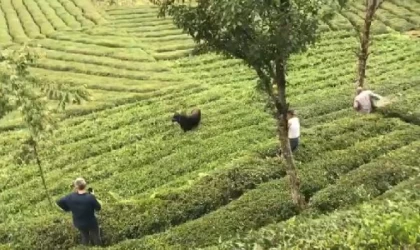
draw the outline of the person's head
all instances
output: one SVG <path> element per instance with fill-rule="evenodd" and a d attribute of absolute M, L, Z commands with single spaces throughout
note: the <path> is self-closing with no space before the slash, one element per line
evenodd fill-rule
<path fill-rule="evenodd" d="M 87 184 L 84 178 L 78 177 L 80 178 L 77 178 L 74 182 L 74 186 L 77 191 L 81 191 L 85 190 Z"/>
<path fill-rule="evenodd" d="M 364 90 L 363 87 L 357 87 L 356 92 L 357 96 L 358 95 Z"/>
<path fill-rule="evenodd" d="M 182 118 L 182 115 L 180 113 L 176 112 L 173 116 L 172 118 L 172 122 L 178 122 L 179 123 Z"/>
<path fill-rule="evenodd" d="M 296 114 L 297 113 L 293 110 L 291 109 L 287 111 L 287 119 L 289 119 L 293 118 Z"/>

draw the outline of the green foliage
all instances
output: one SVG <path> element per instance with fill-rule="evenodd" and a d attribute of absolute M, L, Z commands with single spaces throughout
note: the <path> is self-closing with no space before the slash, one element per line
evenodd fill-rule
<path fill-rule="evenodd" d="M 73 87 L 65 90 L 61 85 L 55 85 L 43 82 L 31 76 L 28 70 L 29 66 L 33 65 L 38 56 L 25 46 L 21 50 L 9 51 L 0 54 L 0 63 L 2 64 L 0 70 L 0 106 L 4 107 L 4 111 L 0 111 L 0 120 L 9 112 L 16 110 L 20 111 L 25 125 L 29 132 L 28 138 L 22 145 L 21 151 L 17 154 L 15 159 L 18 164 L 28 164 L 31 160 L 35 160 L 38 166 L 45 191 L 50 204 L 52 207 L 52 202 L 49 195 L 41 162 L 38 153 L 38 142 L 45 133 L 50 133 L 55 126 L 53 116 L 46 106 L 46 99 L 58 100 L 58 106 L 64 109 L 67 102 L 80 103 L 81 99 L 87 100 L 89 94 L 83 89 Z"/>
<path fill-rule="evenodd" d="M 284 170 L 278 169 L 276 161 L 269 165 L 262 161 L 251 161 L 245 157 L 237 166 L 204 177 L 190 187 L 186 187 L 177 191 L 170 191 L 159 193 L 148 199 L 121 201 L 117 204 L 108 202 L 101 214 L 101 223 L 106 241 L 109 245 L 127 238 L 136 238 L 155 233 L 199 217 L 211 211 L 231 202 L 247 190 L 257 188 L 258 183 L 265 182 L 273 178 L 284 176 Z M 232 213 L 225 214 L 232 219 L 228 219 L 219 212 L 215 214 L 222 217 L 210 219 L 217 224 L 210 223 L 211 227 L 216 226 L 214 233 L 210 231 L 203 234 L 203 240 L 217 240 L 221 232 L 229 232 L 227 226 L 231 225 L 234 232 L 236 219 L 244 219 L 248 221 L 244 228 L 248 228 L 251 223 L 257 224 L 271 221 L 275 215 L 284 218 L 289 218 L 295 214 L 287 189 L 287 182 L 284 178 L 278 185 L 266 185 L 255 190 L 254 194 L 247 194 L 238 201 L 235 206 L 231 206 Z M 69 222 L 65 220 L 59 223 L 47 217 L 41 224 L 34 224 L 24 221 L 26 230 L 12 231 L 19 225 L 11 225 L 10 230 L 7 226 L 1 235 L 9 235 L 9 242 L 19 243 L 23 246 L 32 245 L 35 250 L 47 245 L 38 245 L 40 237 L 49 245 L 72 246 L 75 242 L 73 238 L 75 233 L 65 234 L 61 233 L 61 227 Z M 398 142 L 403 139 L 401 131 L 392 136 L 389 140 Z M 380 149 L 379 145 L 384 142 L 378 138 L 370 148 L 374 150 Z M 174 244 L 163 240 L 153 242 L 152 247 L 158 247 L 154 244 Z M 204 232 L 202 226 L 195 224 L 191 225 L 199 232 Z M 347 158 L 334 164 L 338 166 L 346 163 Z M 394 121 L 387 126 L 394 128 L 398 126 Z M 257 210 L 261 205 L 266 211 Z M 320 161 L 314 163 L 314 168 L 319 165 Z M 279 205 L 278 199 L 286 201 Z M 358 148 L 362 148 L 369 144 L 363 144 Z M 357 163 L 358 155 L 353 158 Z M 218 228 L 219 223 L 224 229 Z M 372 120 L 371 125 L 376 124 Z M 405 148 L 401 152 L 407 152 Z M 22 234 L 28 236 L 23 238 Z M 121 247 L 127 245 L 122 243 Z M 50 234 L 45 234 L 46 230 Z M 407 136 L 405 140 L 411 137 Z M 193 234 L 196 239 L 197 235 Z"/>
<path fill-rule="evenodd" d="M 228 1 L 222 0 L 200 1 L 193 5 L 191 1 L 162 0 L 149 0 L 159 6 L 160 16 L 168 14 L 173 17 L 174 23 L 185 32 L 191 36 L 198 45 L 206 51 L 213 51 L 227 57 L 241 59 L 250 67 L 255 70 L 259 78 L 258 88 L 264 90 L 272 97 L 276 91 L 279 100 L 272 103 L 284 115 L 286 111 L 285 86 L 286 82 L 284 73 L 288 60 L 292 54 L 296 54 L 306 51 L 309 45 L 314 44 L 319 36 L 318 29 L 321 20 L 327 21 L 332 18 L 333 14 L 331 10 L 325 12 L 325 4 L 331 5 L 335 1 L 306 1 L 302 0 L 258 1 L 250 1 L 236 0 Z M 271 84 L 270 78 L 279 85 L 277 89 Z M 347 0 L 340 0 L 338 5 L 343 6 Z"/>
<path fill-rule="evenodd" d="M 420 152 L 420 142 L 414 142 L 407 146 L 394 151 L 389 155 L 371 163 L 361 166 L 358 169 L 339 179 L 337 183 L 329 186 L 315 194 L 311 199 L 311 207 L 319 210 L 322 212 L 330 212 L 336 209 L 347 206 L 351 206 L 378 196 L 387 191 L 397 184 L 406 179 L 417 174 L 419 170 L 416 165 L 418 164 L 418 159 L 414 156 Z"/>
<path fill-rule="evenodd" d="M 8 1 L 0 1 L 0 44 L 27 40 L 29 35 L 47 35 L 46 39 L 30 41 L 29 45 L 46 55 L 30 67 L 29 72 L 48 88 L 54 88 L 86 85 L 92 92 L 92 101 L 83 105 L 66 105 L 66 112 L 56 115 L 61 119 L 55 135 L 38 142 L 49 191 L 55 200 L 70 191 L 68 185 L 76 175 L 84 175 L 105 207 L 99 216 L 106 243 L 116 249 L 190 249 L 195 246 L 216 245 L 221 235 L 224 240 L 251 229 L 257 229 L 270 223 L 287 220 L 298 213 L 290 198 L 288 183 L 282 165 L 272 159 L 278 150 L 274 123 L 264 110 L 254 89 L 256 74 L 238 59 L 226 59 L 213 53 L 188 57 L 195 43 L 173 25 L 171 20 L 157 19 L 155 6 L 117 7 L 106 10 L 107 24 L 87 0 L 62 0 Z M 355 39 L 349 31 L 352 27 L 348 19 L 360 21 L 365 7 L 357 3 L 327 23 L 320 23 L 319 30 L 326 31 L 321 41 L 304 53 L 290 56 L 288 100 L 297 108 L 302 125 L 302 141 L 295 158 L 300 172 L 304 178 L 302 187 L 308 197 L 312 197 L 312 212 L 328 211 L 370 200 L 389 189 L 382 197 L 395 199 L 393 186 L 416 172 L 408 166 L 419 166 L 416 149 L 419 135 L 416 129 L 397 118 L 414 123 L 418 106 L 418 75 L 420 48 L 417 43 L 397 34 L 376 35 L 369 66 L 372 73 L 369 85 L 382 96 L 400 92 L 403 98 L 390 107 L 392 120 L 379 115 L 360 116 L 351 111 L 353 70 Z M 0 122 L 0 247 L 12 249 L 72 249 L 79 240 L 70 217 L 49 208 L 44 193 L 39 191 L 38 169 L 29 158 L 25 169 L 14 163 L 21 144 L 28 138 L 17 112 L 10 112 Z M 411 0 L 403 2 L 392 0 L 392 4 L 379 11 L 373 28 L 382 34 L 394 29 L 403 31 L 418 24 L 418 3 Z M 168 121 L 175 110 L 188 110 L 194 106 L 203 108 L 203 123 L 196 132 L 183 134 Z M 25 144 L 26 156 L 34 156 L 33 148 Z M 307 230 L 313 234 L 301 236 L 310 240 L 317 236 L 316 232 Z M 310 219 L 301 214 L 295 218 L 303 223 Z M 47 92 L 37 87 L 47 105 Z M 40 29 L 31 30 L 31 16 Z M 420 187 L 406 181 L 405 188 L 412 189 Z M 341 225 L 338 220 L 327 225 Z"/>
<path fill-rule="evenodd" d="M 2 62 L 2 66 L 0 74 L 1 80 L 0 92 L 2 93 L 2 101 L 7 108 L 0 118 L 9 112 L 14 110 L 18 110 L 22 113 L 24 122 L 28 127 L 31 137 L 37 137 L 44 131 L 48 131 L 52 122 L 51 117 L 45 108 L 45 101 L 37 88 L 39 85 L 36 80 L 29 75 L 28 68 L 29 65 L 34 63 L 37 58 L 36 54 L 23 48 L 22 50 L 2 53 L 0 60 Z"/>
<path fill-rule="evenodd" d="M 312 197 L 325 203 L 344 200 L 334 208 L 345 206 L 371 198 L 376 197 L 395 185 L 413 175 L 413 171 L 403 166 L 412 164 L 413 157 L 403 157 L 414 154 L 409 149 L 419 150 L 419 144 L 417 143 L 398 149 L 403 146 L 415 141 L 411 133 L 415 131 L 415 137 L 419 135 L 420 131 L 416 126 L 397 131 L 384 136 L 379 136 L 370 140 L 359 143 L 347 149 L 326 152 L 319 158 L 299 167 L 302 181 L 302 191 L 307 198 Z M 262 184 L 256 189 L 245 193 L 241 198 L 218 210 L 201 218 L 170 229 L 164 233 L 148 236 L 140 240 L 127 241 L 118 245 L 113 249 L 134 249 L 138 247 L 154 249 L 164 246 L 171 246 L 175 249 L 189 247 L 201 247 L 216 244 L 220 237 L 224 242 L 239 233 L 244 233 L 251 229 L 257 229 L 266 224 L 286 220 L 298 214 L 297 209 L 290 198 L 287 178 Z M 372 189 L 360 195 L 359 189 L 353 187 L 360 178 L 360 173 L 372 168 L 372 172 L 364 177 L 364 183 Z M 394 157 L 401 160 L 398 165 L 392 166 L 377 171 L 373 169 L 381 169 L 383 162 L 393 161 Z M 324 194 L 332 192 L 337 187 L 341 190 L 349 190 L 337 194 L 332 200 L 330 195 L 324 199 Z M 391 149 L 397 149 L 392 155 L 382 157 L 369 163 L 373 159 L 383 154 Z M 349 173 L 349 181 L 336 179 Z M 362 197 L 358 200 L 346 200 L 348 196 L 353 197 Z M 317 207 L 317 203 L 313 202 L 313 207 Z M 357 170 L 360 165 L 362 170 Z M 325 187 L 326 191 L 322 191 Z"/>
<path fill-rule="evenodd" d="M 29 249 L 27 248 L 36 249 L 67 249 L 79 240 L 72 225 L 72 221 L 70 217 L 62 218 L 63 216 L 54 211 L 50 211 L 41 218 L 31 220 L 31 223 L 27 226 L 23 226 L 22 222 L 12 222 L 5 225 L 0 228 L 0 242 L 5 242 L 12 245 L 14 249 Z"/>
<path fill-rule="evenodd" d="M 391 99 L 391 103 L 386 106 L 379 111 L 387 117 L 398 117 L 403 120 L 409 123 L 420 125 L 420 107 L 416 102 L 420 96 L 420 87 L 416 87 L 400 93 L 399 93 Z"/>
<path fill-rule="evenodd" d="M 385 200 L 381 202 L 377 202 L 370 204 L 364 204 L 348 211 L 340 211 L 320 218 L 296 217 L 286 222 L 255 232 L 231 242 L 223 243 L 218 246 L 212 247 L 207 249 L 274 249 L 398 249 L 402 248 L 407 249 L 417 249 L 420 245 L 420 239 L 418 234 L 420 227 L 420 217 L 418 212 L 420 208 L 420 204 L 419 199 L 412 200 L 409 195 L 413 193 L 418 193 L 418 189 L 412 189 L 405 192 L 399 192 L 396 201 Z"/>
<path fill-rule="evenodd" d="M 286 99 L 286 65 L 291 55 L 306 51 L 309 45 L 314 44 L 317 39 L 320 20 L 327 16 L 332 17 L 331 12 L 324 16 L 320 15 L 323 5 L 330 1 L 281 0 L 277 1 L 249 1 L 237 0 L 227 1 L 223 0 L 199 1 L 193 5 L 184 1 L 170 1 L 150 0 L 160 7 L 160 13 L 163 17 L 167 13 L 172 16 L 175 24 L 186 32 L 199 44 L 207 50 L 222 54 L 226 56 L 241 59 L 254 70 L 259 78 L 258 88 L 264 90 L 268 95 L 269 105 L 272 111 L 276 111 L 279 141 L 282 147 L 282 155 L 285 159 L 288 170 L 293 200 L 302 211 L 305 207 L 304 197 L 299 192 L 299 181 L 287 136 L 288 127 L 286 117 L 289 104 Z M 271 78 L 275 86 L 271 84 Z M 339 2 L 344 4 L 344 0 Z"/>
<path fill-rule="evenodd" d="M 108 203 L 101 213 L 100 220 L 104 233 L 105 243 L 110 244 L 121 241 L 127 238 L 135 238 L 152 233 L 164 231 L 165 229 L 199 217 L 236 199 L 249 189 L 253 189 L 260 183 L 286 175 L 276 162 L 269 163 L 262 160 L 252 160 L 246 159 L 236 165 L 208 176 L 204 176 L 190 187 L 171 192 L 156 194 L 149 198 L 135 201 L 123 201 Z M 16 245 L 24 247 L 30 245 L 35 249 L 42 249 L 42 247 L 58 245 L 62 247 L 71 246 L 75 243 L 74 233 L 62 232 L 60 229 L 68 220 L 49 219 L 43 222 L 26 224 L 26 230 L 12 230 L 21 226 L 18 221 L 15 225 L 10 225 L 0 232 L 0 242 L 12 242 Z"/>
<path fill-rule="evenodd" d="M 68 192 L 67 186 L 77 172 L 88 176 L 105 206 L 101 220 L 108 244 L 129 238 L 138 238 L 167 229 L 177 238 L 184 238 L 174 229 L 187 226 L 186 221 L 200 217 L 185 233 L 193 232 L 190 240 L 187 236 L 185 245 L 191 245 L 192 240 L 217 242 L 219 236 L 230 232 L 234 235 L 238 225 L 242 226 L 241 230 L 246 231 L 250 228 L 258 228 L 268 223 L 289 218 L 296 213 L 289 197 L 286 179 L 271 182 L 269 178 L 262 178 L 262 185 L 257 185 L 258 176 L 242 181 L 253 190 L 237 188 L 230 178 L 223 177 L 216 189 L 205 186 L 186 185 L 188 179 L 194 179 L 197 173 L 205 173 L 214 168 L 223 169 L 232 159 L 231 152 L 258 150 L 262 156 L 274 156 L 276 142 L 273 138 L 273 122 L 253 105 L 246 91 L 238 90 L 245 83 L 253 83 L 253 76 L 235 61 L 224 61 L 213 55 L 205 55 L 198 58 L 187 58 L 178 62 L 174 68 L 186 75 L 201 82 L 201 86 L 183 84 L 172 87 L 173 91 L 157 92 L 149 95 L 135 104 L 128 104 L 80 117 L 75 117 L 65 120 L 51 143 L 55 150 L 44 150 L 43 157 L 49 160 L 47 179 L 53 194 L 58 196 Z M 331 66 L 351 65 L 341 54 L 336 57 L 331 56 L 343 44 L 334 35 L 336 45 L 331 45 L 331 40 L 307 54 L 298 57 L 293 61 L 299 71 L 291 72 L 296 76 L 292 83 L 303 87 L 291 91 L 292 97 L 300 106 L 299 113 L 302 120 L 305 135 L 295 159 L 306 164 L 299 167 L 312 170 L 305 179 L 315 184 L 324 174 L 317 171 L 319 165 L 340 167 L 340 172 L 332 172 L 331 177 L 343 176 L 352 169 L 407 142 L 390 131 L 410 128 L 396 119 L 384 119 L 379 116 L 359 116 L 346 109 L 351 99 L 336 82 L 344 82 L 347 77 L 339 78 L 329 74 Z M 36 242 L 50 242 L 51 246 L 71 247 L 76 243 L 69 219 L 55 223 L 53 218 L 40 216 L 40 223 L 33 226 L 30 219 L 18 224 L 5 225 L 4 236 L 10 231 L 15 232 L 8 242 L 13 242 L 42 249 Z M 11 184 L 1 196 L 8 205 L 2 207 L 4 218 L 18 218 L 17 213 L 25 210 L 23 217 L 41 214 L 45 204 L 39 192 L 24 192 L 37 186 L 31 179 L 34 172 L 19 170 L 20 175 L 15 174 Z M 417 65 L 413 58 L 401 64 L 399 57 L 385 59 L 379 55 L 372 58 L 375 65 L 386 65 L 387 72 L 378 75 L 377 82 L 381 94 L 419 84 L 417 78 L 405 78 L 395 82 L 393 77 L 408 75 Z M 187 103 L 184 95 L 188 96 L 191 103 L 206 108 L 206 125 L 195 133 L 180 137 L 176 129 L 165 122 L 172 111 Z M 406 48 L 397 55 L 406 56 L 412 54 L 415 49 L 414 44 L 391 41 L 382 44 L 378 52 L 395 51 L 399 45 Z M 265 177 L 266 164 L 261 163 L 261 168 L 251 165 L 243 170 L 239 164 L 235 175 L 244 176 L 255 171 Z M 13 144 L 19 134 L 11 133 L 2 138 L 4 153 L 14 152 Z M 231 201 L 224 195 L 229 183 L 233 185 L 232 194 L 239 190 L 246 190 L 240 199 Z M 84 82 L 73 73 L 59 74 L 50 71 L 44 71 L 75 83 Z M 147 241 L 152 246 L 174 246 L 163 237 L 153 237 Z M 210 182 L 202 182 L 211 186 L 219 181 L 217 171 L 209 173 Z M 322 185 L 310 190 L 313 194 L 335 180 L 322 178 Z M 117 198 L 123 203 L 118 205 L 106 195 L 109 190 L 118 193 Z M 88 81 L 109 81 L 108 86 L 113 86 L 111 80 L 90 76 Z M 338 75 L 349 75 L 351 70 L 338 69 Z M 334 99 L 324 100 L 323 96 L 328 93 L 334 95 Z M 360 142 L 379 135 L 384 135 L 373 141 Z M 416 138 L 410 131 L 403 138 Z M 14 193 L 21 193 L 22 199 L 16 200 Z M 280 177 L 282 169 L 278 169 L 275 173 L 276 178 Z M 320 64 L 324 60 L 330 60 L 332 64 Z M 228 93 L 226 99 L 220 97 L 221 93 Z M 155 199 L 147 199 L 156 191 Z M 151 216 L 147 211 L 156 212 L 156 216 Z M 15 230 L 25 225 L 27 230 Z M 209 231 L 207 227 L 215 226 L 215 230 Z M 145 243 L 134 241 L 133 246 Z M 92 54 L 98 55 L 102 51 L 96 50 Z M 221 221 L 224 223 L 207 223 L 211 221 Z M 317 82 L 307 86 L 307 81 Z M 134 86 L 138 89 L 150 86 Z M 54 218 L 63 217 L 55 213 Z M 118 82 L 125 85 L 125 79 Z M 163 197 L 162 203 L 156 197 Z M 184 185 L 182 189 L 172 189 Z M 177 202 L 177 197 L 185 197 Z M 360 146 L 352 148 L 355 143 Z"/>
<path fill-rule="evenodd" d="M 68 87 L 63 84 L 56 84 L 39 80 L 31 76 L 28 70 L 29 66 L 35 63 L 39 56 L 35 51 L 31 50 L 23 46 L 20 50 L 6 50 L 1 52 L 0 59 L 1 64 L 0 79 L 0 90 L 1 96 L 0 103 L 4 108 L 1 113 L 0 119 L 9 112 L 16 110 L 20 111 L 23 117 L 23 120 L 29 130 L 31 137 L 38 138 L 44 132 L 52 131 L 54 123 L 51 111 L 46 108 L 46 99 L 54 100 L 58 100 L 58 107 L 64 109 L 67 103 L 79 103 L 83 100 L 87 100 L 89 95 L 85 89 L 72 86 Z"/>
<path fill-rule="evenodd" d="M 174 18 L 175 24 L 189 34 L 197 43 L 201 44 L 211 51 L 219 52 L 227 56 L 243 59 L 249 66 L 263 68 L 280 59 L 285 60 L 292 54 L 304 51 L 308 45 L 314 43 L 317 37 L 316 31 L 319 26 L 321 6 L 327 2 L 309 1 L 242 1 L 238 0 L 228 1 L 217 0 L 209 1 L 200 1 L 196 4 L 186 1 L 159 1 L 151 1 L 159 6 L 161 15 L 168 14 Z"/>

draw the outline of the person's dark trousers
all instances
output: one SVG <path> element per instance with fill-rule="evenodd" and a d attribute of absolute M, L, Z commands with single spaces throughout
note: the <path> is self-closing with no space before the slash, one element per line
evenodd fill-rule
<path fill-rule="evenodd" d="M 79 228 L 79 230 L 81 234 L 81 244 L 84 245 L 89 245 L 91 239 L 92 241 L 94 246 L 99 246 L 101 245 L 101 241 L 100 234 L 99 226 L 96 225 L 96 226 L 89 228 Z"/>
<path fill-rule="evenodd" d="M 290 145 L 292 152 L 294 152 L 297 148 L 299 144 L 299 137 L 295 138 L 291 138 L 289 139 Z"/>

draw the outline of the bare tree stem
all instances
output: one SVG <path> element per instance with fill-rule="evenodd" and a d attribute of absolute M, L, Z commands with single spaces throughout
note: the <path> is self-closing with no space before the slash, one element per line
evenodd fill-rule
<path fill-rule="evenodd" d="M 41 161 L 39 157 L 37 148 L 37 144 L 35 141 L 32 145 L 34 152 L 36 160 L 36 162 L 38 166 L 40 173 L 40 174 L 42 181 L 45 193 L 51 207 L 53 207 L 53 204 L 50 196 L 48 190 L 46 183 L 46 182 L 42 166 Z"/>

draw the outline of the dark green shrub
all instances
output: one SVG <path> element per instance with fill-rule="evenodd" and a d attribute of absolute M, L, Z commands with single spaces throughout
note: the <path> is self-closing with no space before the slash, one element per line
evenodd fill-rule
<path fill-rule="evenodd" d="M 258 228 L 267 224 L 288 219 L 298 213 L 291 200 L 288 186 L 288 182 L 285 178 L 260 185 L 258 188 L 246 193 L 239 199 L 220 209 L 198 219 L 170 229 L 164 233 L 148 236 L 140 240 L 130 241 L 130 245 L 148 249 L 163 245 L 179 246 L 181 248 L 201 247 L 216 244 L 220 238 L 226 240 L 238 233 Z M 420 129 L 416 127 L 410 127 L 409 129 L 391 132 L 386 136 L 380 136 L 359 143 L 349 149 L 327 152 L 322 159 L 300 166 L 302 179 L 302 189 L 309 198 L 318 191 L 333 183 L 341 176 L 381 155 L 406 145 L 420 137 Z M 125 243 L 121 243 L 117 249 L 125 249 Z"/>
<path fill-rule="evenodd" d="M 411 166 L 407 165 L 407 162 L 394 160 L 393 156 L 398 154 L 401 158 L 405 156 L 409 157 L 411 153 L 409 149 L 414 149 L 420 153 L 420 143 L 414 143 L 395 151 L 392 154 L 374 162 L 364 165 L 343 177 L 335 184 L 331 185 L 315 194 L 311 199 L 311 207 L 318 209 L 323 212 L 329 212 L 339 208 L 352 205 L 371 199 L 380 195 L 402 181 L 416 174 L 419 170 Z"/>
<path fill-rule="evenodd" d="M 223 243 L 217 246 L 209 247 L 208 250 L 241 249 L 245 250 L 258 249 L 369 249 L 418 249 L 420 246 L 420 237 L 418 233 L 420 228 L 420 213 L 419 215 L 420 204 L 419 200 L 414 201 L 410 200 L 406 200 L 395 202 L 386 200 L 381 203 L 373 204 L 365 204 L 348 211 L 342 211 L 315 219 L 305 218 L 298 218 L 252 233 L 245 237 L 237 239 L 233 241 Z"/>
<path fill-rule="evenodd" d="M 406 194 L 404 198 L 412 200 L 420 199 L 420 192 L 412 192 L 412 190 L 420 190 L 420 175 L 416 176 L 418 177 L 411 178 L 407 180 L 402 182 L 392 189 L 386 192 L 376 199 L 380 201 L 385 199 L 398 200 L 400 197 L 401 192 Z"/>
<path fill-rule="evenodd" d="M 387 152 L 408 144 L 413 141 L 413 136 L 420 136 L 418 128 L 409 129 L 394 132 L 385 136 L 380 136 L 371 140 L 375 143 L 371 144 L 370 140 L 362 142 L 346 150 L 338 150 L 325 153 L 322 159 L 311 162 L 304 166 L 304 169 L 308 169 L 308 171 L 302 171 L 301 175 L 302 181 L 302 191 L 307 197 L 311 197 L 316 192 L 320 190 L 327 185 L 336 181 L 339 177 Z M 379 148 L 377 148 L 373 145 L 377 143 Z"/>
<path fill-rule="evenodd" d="M 258 184 L 274 178 L 279 178 L 285 175 L 283 168 L 274 162 L 270 163 L 266 161 L 253 160 L 248 162 L 248 165 L 240 165 L 232 167 L 209 176 L 204 177 L 191 187 L 187 189 L 174 192 L 171 192 L 155 195 L 156 201 L 145 209 L 139 211 L 138 204 L 124 204 L 116 205 L 102 214 L 102 218 L 112 218 L 112 220 L 106 219 L 103 224 L 107 241 L 109 244 L 117 242 L 124 239 L 137 238 L 150 234 L 164 231 L 168 228 L 197 218 L 219 207 L 229 203 L 230 201 L 239 197 L 244 192 L 249 189 L 253 189 Z"/>
<path fill-rule="evenodd" d="M 420 210 L 420 189 L 414 187 L 420 186 L 420 175 L 402 182 L 385 194 L 367 204 L 358 206 L 346 211 L 338 211 L 331 214 L 318 217 L 301 215 L 290 220 L 276 224 L 271 225 L 230 241 L 206 248 L 207 250 L 226 249 L 255 249 L 256 245 L 263 249 L 361 249 L 417 249 L 420 245 L 420 238 L 418 234 L 420 227 L 420 220 L 418 211 Z"/>
<path fill-rule="evenodd" d="M 140 238 L 144 236 L 164 231 L 169 228 L 198 218 L 225 205 L 241 196 L 245 191 L 253 189 L 258 185 L 274 179 L 278 179 L 285 175 L 283 168 L 276 160 L 266 159 L 259 159 L 252 155 L 239 160 L 231 166 L 203 177 L 191 185 L 181 189 L 157 193 L 153 198 L 146 198 L 135 201 L 131 201 L 116 203 L 107 202 L 100 214 L 101 225 L 103 229 L 105 243 L 109 245 L 127 239 Z M 339 120 L 337 125 L 315 127 L 313 134 L 307 134 L 307 144 L 306 155 L 313 154 L 319 154 L 323 151 L 332 149 L 337 144 L 314 140 L 320 135 L 333 135 L 330 139 L 343 141 L 342 145 L 350 145 L 362 139 L 364 134 L 374 135 L 387 133 L 393 129 L 403 129 L 408 127 L 397 119 L 384 120 L 377 116 L 370 116 L 355 120 L 346 118 Z M 267 212 L 256 216 L 253 209 L 249 209 L 249 214 L 244 215 L 244 226 L 236 225 L 241 230 L 248 227 L 247 221 L 252 222 L 252 227 L 259 227 L 272 222 L 287 219 L 296 213 L 295 209 L 289 198 L 287 180 L 280 180 L 276 192 L 272 192 L 272 184 L 266 186 L 268 190 L 263 194 L 259 192 L 250 193 L 249 197 L 244 199 L 258 200 L 258 202 L 251 201 L 250 207 L 266 206 Z M 65 235 L 58 237 L 48 233 L 45 237 L 51 236 L 51 240 L 44 240 L 52 244 L 70 246 L 73 239 Z M 60 227 L 45 220 L 44 224 L 37 227 L 28 226 L 28 230 L 34 230 L 35 235 L 45 227 L 49 229 L 54 228 L 60 233 Z M 336 160 L 341 160 L 336 165 L 345 164 L 347 160 L 331 157 L 332 163 Z M 296 157 L 305 161 L 305 149 Z M 66 191 L 63 183 L 59 193 L 56 189 L 56 194 Z M 270 192 L 272 193 L 267 200 L 260 200 Z M 37 240 L 32 237 L 26 244 L 31 245 L 31 240 Z M 276 204 L 279 198 L 285 202 Z M 241 202 L 237 210 L 245 205 Z M 8 243 L 13 241 L 7 240 L 0 241 Z M 259 190 L 265 189 L 263 184 Z M 271 210 L 277 211 L 274 215 Z M 15 239 L 19 238 L 17 233 Z"/>
<path fill-rule="evenodd" d="M 150 234 L 161 232 L 172 226 L 197 218 L 237 198 L 248 189 L 253 189 L 260 183 L 284 176 L 285 172 L 277 161 L 255 159 L 251 160 L 247 159 L 229 168 L 217 172 L 212 175 L 203 177 L 190 187 L 178 191 L 159 194 L 153 198 L 130 202 L 107 204 L 100 213 L 99 217 L 105 244 L 112 244 L 126 239 L 137 238 Z M 72 228 L 70 218 L 64 219 L 58 219 L 60 214 L 52 218 L 46 217 L 38 222 L 28 223 L 23 231 L 18 229 L 23 226 L 19 223 L 0 230 L 0 243 L 12 243 L 23 249 L 30 246 L 34 249 L 54 249 L 54 246 L 59 246 L 65 249 L 77 243 L 75 236 L 76 231 Z"/>
<path fill-rule="evenodd" d="M 0 242 L 3 244 L 12 244 L 13 249 L 44 249 L 48 250 L 61 249 L 67 249 L 75 244 L 79 240 L 75 230 L 72 226 L 71 218 L 67 217 L 54 212 L 53 214 L 28 221 L 24 221 L 13 223 L 4 224 L 0 229 Z"/>
<path fill-rule="evenodd" d="M 420 97 L 420 89 L 418 85 L 412 88 L 408 88 L 404 91 L 398 94 L 398 96 L 391 99 L 391 103 L 379 109 L 379 112 L 388 117 L 396 117 L 401 119 L 406 122 L 418 125 L 420 125 L 420 106 L 418 105 L 418 101 Z"/>

